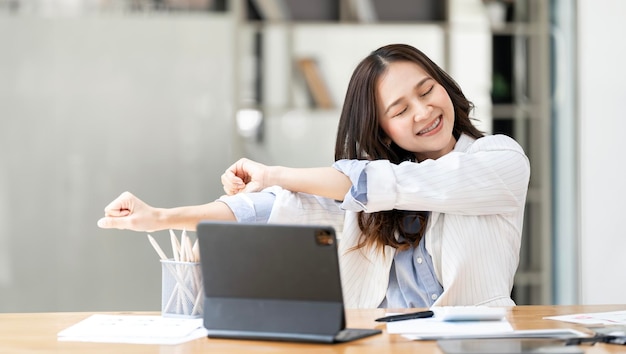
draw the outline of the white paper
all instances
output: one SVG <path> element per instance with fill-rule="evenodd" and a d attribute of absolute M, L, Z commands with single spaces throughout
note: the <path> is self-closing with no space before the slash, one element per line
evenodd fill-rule
<path fill-rule="evenodd" d="M 479 339 L 502 338 L 560 338 L 564 339 L 571 338 L 581 338 L 588 337 L 591 335 L 572 329 L 540 329 L 536 330 L 516 330 L 509 332 L 490 333 L 478 334 L 474 333 L 454 334 L 423 334 L 419 335 L 409 334 L 404 334 L 403 337 L 412 340 L 427 340 L 450 339 Z"/>
<path fill-rule="evenodd" d="M 544 317 L 544 319 L 556 320 L 561 321 L 580 324 L 587 325 L 626 325 L 626 311 L 610 311 L 612 312 L 589 313 L 566 315 L 552 316 Z"/>
<path fill-rule="evenodd" d="M 588 334 L 570 328 L 524 330 L 514 330 L 506 318 L 499 320 L 465 321 L 447 321 L 440 317 L 436 317 L 400 321 L 387 323 L 387 331 L 391 334 L 399 334 L 408 339 L 413 340 L 463 339 L 509 338 L 536 338 L 540 337 L 553 338 L 575 338 L 588 337 Z"/>
<path fill-rule="evenodd" d="M 116 343 L 155 344 L 178 344 L 205 336 L 207 332 L 202 323 L 202 319 L 190 319 L 166 318 L 161 316 L 121 315 L 94 314 L 86 319 L 65 329 L 58 333 L 58 341 L 65 341 L 99 342 Z"/>
<path fill-rule="evenodd" d="M 445 321 L 436 317 L 430 318 L 407 320 L 392 322 L 387 322 L 387 331 L 391 334 L 408 334 L 418 337 L 426 336 L 430 337 L 435 336 L 476 335 L 510 333 L 514 331 L 507 319 L 484 321 Z"/>

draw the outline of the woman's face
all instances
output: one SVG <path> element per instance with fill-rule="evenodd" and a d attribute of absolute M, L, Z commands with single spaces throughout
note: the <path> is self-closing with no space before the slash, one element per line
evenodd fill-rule
<path fill-rule="evenodd" d="M 400 147 L 415 154 L 417 160 L 436 159 L 452 151 L 456 142 L 452 134 L 454 119 L 454 110 L 452 102 L 444 87 L 427 74 L 422 67 L 414 63 L 405 61 L 391 63 L 384 74 L 379 79 L 377 85 L 377 104 L 381 128 L 394 143 Z"/>

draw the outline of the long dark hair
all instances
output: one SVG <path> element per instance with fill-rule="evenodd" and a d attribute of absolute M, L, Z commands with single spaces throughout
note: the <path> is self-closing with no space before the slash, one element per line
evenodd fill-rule
<path fill-rule="evenodd" d="M 415 159 L 414 153 L 401 148 L 392 142 L 390 146 L 385 143 L 388 138 L 380 126 L 377 105 L 377 84 L 381 75 L 385 73 L 390 63 L 401 61 L 413 62 L 423 68 L 427 74 L 444 87 L 451 99 L 454 109 L 455 116 L 453 128 L 453 135 L 456 140 L 464 133 L 477 139 L 485 135 L 472 124 L 469 115 L 474 106 L 464 95 L 457 83 L 444 71 L 421 51 L 407 44 L 390 44 L 374 51 L 360 62 L 354 71 L 349 83 L 338 127 L 335 151 L 335 160 L 345 159 L 386 160 L 396 164 Z M 370 213 L 359 212 L 359 226 L 365 237 L 359 243 L 357 248 L 373 245 L 382 249 L 385 244 L 402 250 L 418 243 L 425 231 L 429 213 L 425 211 L 404 211 L 393 210 Z M 406 225 L 417 220 L 420 224 L 419 230 L 413 230 Z M 400 241 L 395 238 L 396 232 L 401 236 Z"/>

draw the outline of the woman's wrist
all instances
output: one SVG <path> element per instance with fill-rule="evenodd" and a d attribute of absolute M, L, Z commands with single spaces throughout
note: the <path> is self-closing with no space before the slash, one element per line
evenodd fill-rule
<path fill-rule="evenodd" d="M 154 227 L 158 230 L 164 230 L 169 229 L 180 230 L 195 231 L 195 223 L 190 221 L 189 215 L 186 215 L 186 207 L 179 207 L 175 208 L 154 208 L 153 213 Z"/>
<path fill-rule="evenodd" d="M 288 176 L 285 176 L 287 167 L 279 166 L 268 166 L 267 172 L 265 176 L 264 175 L 265 179 L 263 188 L 274 186 L 278 186 L 285 189 L 289 189 L 289 183 Z"/>
<path fill-rule="evenodd" d="M 153 225 L 155 230 L 163 230 L 172 228 L 168 223 L 169 217 L 168 213 L 169 209 L 161 208 L 155 208 L 154 207 L 152 220 L 154 221 L 154 225 Z"/>

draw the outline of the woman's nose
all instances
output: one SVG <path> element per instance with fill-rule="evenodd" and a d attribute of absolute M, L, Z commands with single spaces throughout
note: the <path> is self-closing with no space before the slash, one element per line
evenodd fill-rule
<path fill-rule="evenodd" d="M 415 107 L 414 121 L 416 122 L 428 119 L 430 118 L 432 111 L 432 106 L 425 104 L 421 103 L 417 103 Z"/>

